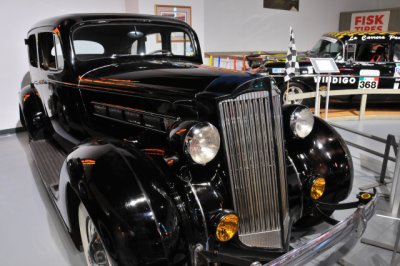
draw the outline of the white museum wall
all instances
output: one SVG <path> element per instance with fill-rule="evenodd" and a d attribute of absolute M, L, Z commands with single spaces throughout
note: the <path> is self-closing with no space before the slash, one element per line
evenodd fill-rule
<path fill-rule="evenodd" d="M 311 48 L 320 36 L 324 33 L 338 30 L 340 12 L 345 11 L 377 9 L 395 7 L 400 7 L 400 1 L 398 0 L 320 0 L 300 0 L 299 12 L 296 12 L 263 8 L 263 0 L 254 0 L 250 1 L 236 0 L 204 0 L 205 32 L 205 38 L 206 42 L 203 51 L 210 52 L 233 51 L 279 51 L 286 50 L 289 42 L 289 27 L 292 26 L 294 31 L 296 43 L 298 50 L 307 50 Z"/>
<path fill-rule="evenodd" d="M 205 41 L 204 20 L 205 22 L 204 11 L 204 0 L 136 0 L 140 3 L 138 3 L 139 13 L 144 14 L 148 14 L 155 15 L 155 4 L 164 5 L 192 6 L 192 27 L 196 32 L 198 36 L 203 53 L 204 51 Z"/>
<path fill-rule="evenodd" d="M 368 0 L 371 1 L 373 3 L 375 3 L 375 8 L 378 9 L 391 8 L 400 7 L 400 1 L 398 0 Z"/>
<path fill-rule="evenodd" d="M 18 92 L 21 86 L 21 82 L 28 69 L 27 51 L 24 42 L 28 29 L 35 23 L 40 20 L 53 16 L 70 13 L 79 13 L 88 12 L 92 13 L 99 12 L 126 12 L 125 0 L 71 0 L 67 1 L 45 0 L 19 0 L 15 1 L 8 1 L 2 4 L 0 20 L 0 31 L 3 36 L 0 43 L 0 78 L 1 82 L 0 113 L 0 130 L 15 128 L 19 120 L 18 109 Z"/>

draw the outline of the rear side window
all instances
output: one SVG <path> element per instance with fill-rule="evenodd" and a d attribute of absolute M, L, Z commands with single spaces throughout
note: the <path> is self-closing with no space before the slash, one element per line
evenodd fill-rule
<path fill-rule="evenodd" d="M 40 63 L 40 67 L 45 70 L 56 70 L 56 58 L 55 54 L 51 54 L 54 46 L 54 38 L 53 33 L 49 32 L 45 32 L 43 33 L 39 33 L 38 37 L 39 39 L 39 51 Z"/>
<path fill-rule="evenodd" d="M 388 58 L 388 48 L 386 43 L 380 43 L 376 42 L 378 43 L 362 43 L 358 45 L 356 60 L 356 61 L 367 62 L 386 62 Z"/>
<path fill-rule="evenodd" d="M 37 57 L 36 40 L 36 36 L 34 35 L 30 35 L 28 39 L 28 49 L 30 65 L 34 67 L 39 67 L 37 66 L 38 62 Z"/>

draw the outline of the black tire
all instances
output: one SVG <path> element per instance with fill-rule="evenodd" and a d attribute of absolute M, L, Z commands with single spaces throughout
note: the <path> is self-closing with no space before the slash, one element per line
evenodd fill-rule
<path fill-rule="evenodd" d="M 300 104 L 305 105 L 309 107 L 313 107 L 311 106 L 314 102 L 314 99 L 310 98 L 311 99 L 301 99 L 293 101 L 287 102 L 286 99 L 287 95 L 292 94 L 299 94 L 303 93 L 310 92 L 309 88 L 297 82 L 289 82 L 289 89 L 286 82 L 281 88 L 281 95 L 283 104 Z"/>
<path fill-rule="evenodd" d="M 27 130 L 26 125 L 25 119 L 21 109 L 21 107 L 19 107 L 19 114 L 21 126 L 26 130 Z"/>

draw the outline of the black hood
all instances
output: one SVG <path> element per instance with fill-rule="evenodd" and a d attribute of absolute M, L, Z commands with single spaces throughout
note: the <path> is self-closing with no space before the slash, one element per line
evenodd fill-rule
<path fill-rule="evenodd" d="M 223 94 L 231 92 L 241 84 L 255 77 L 254 74 L 229 70 L 225 70 L 183 62 L 166 61 L 156 60 L 150 61 L 137 61 L 133 62 L 107 65 L 89 71 L 82 75 L 80 81 L 81 86 L 89 85 L 104 86 L 114 88 L 120 90 L 150 92 L 154 92 L 164 94 L 177 94 L 192 98 L 198 93 L 210 90 L 215 93 L 216 90 Z"/>

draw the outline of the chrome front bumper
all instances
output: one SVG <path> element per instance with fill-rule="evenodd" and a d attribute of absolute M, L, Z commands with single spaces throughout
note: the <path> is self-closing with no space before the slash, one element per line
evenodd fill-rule
<path fill-rule="evenodd" d="M 367 222 L 374 215 L 377 201 L 377 195 L 375 194 L 373 198 L 365 205 L 359 206 L 353 214 L 346 219 L 333 226 L 328 230 L 320 235 L 316 238 L 301 246 L 290 251 L 268 263 L 264 264 L 264 266 L 277 265 L 302 265 L 314 259 L 330 248 L 340 243 L 344 244 L 359 239 L 366 229 Z M 255 262 L 251 265 L 262 265 Z"/>

